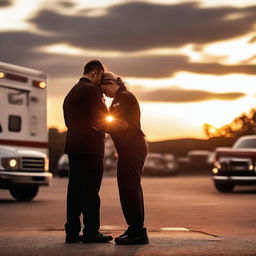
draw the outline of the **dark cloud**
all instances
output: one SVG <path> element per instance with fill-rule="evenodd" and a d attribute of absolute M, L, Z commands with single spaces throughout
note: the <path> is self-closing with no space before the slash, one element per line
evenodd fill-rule
<path fill-rule="evenodd" d="M 176 72 L 185 71 L 201 74 L 205 74 L 222 75 L 235 73 L 250 74 L 256 74 L 256 66 L 244 63 L 239 65 L 224 65 L 212 62 L 213 63 L 191 63 L 188 57 L 180 55 L 164 56 L 148 55 L 150 56 L 140 56 L 108 57 L 94 56 L 90 57 L 86 56 L 76 56 L 56 54 L 41 52 L 38 49 L 43 46 L 58 43 L 60 43 L 58 36 L 46 36 L 39 34 L 34 34 L 27 32 L 1 32 L 0 37 L 3 39 L 0 41 L 1 55 L 1 60 L 43 70 L 47 72 L 53 77 L 68 77 L 78 73 L 81 69 L 85 62 L 93 58 L 98 58 L 105 64 L 107 68 L 122 76 L 143 77 L 159 78 L 173 76 Z"/>
<path fill-rule="evenodd" d="M 218 58 L 211 57 L 211 62 L 205 63 L 191 63 L 188 57 L 180 55 L 164 56 L 157 56 L 153 55 L 143 56 L 104 57 L 100 56 L 76 56 L 56 54 L 41 52 L 38 48 L 49 45 L 66 43 L 75 46 L 98 49 L 108 49 L 129 51 L 164 46 L 168 47 L 179 46 L 192 42 L 196 43 L 195 50 L 200 51 L 205 43 L 240 35 L 249 31 L 256 18 L 254 14 L 256 7 L 240 8 L 227 7 L 213 8 L 201 8 L 195 3 L 191 3 L 172 5 L 162 5 L 137 2 L 131 2 L 124 4 L 110 7 L 105 15 L 92 17 L 85 14 L 92 11 L 85 10 L 83 15 L 67 15 L 45 10 L 38 13 L 31 21 L 40 28 L 49 32 L 54 32 L 49 35 L 44 33 L 35 33 L 23 31 L 0 32 L 0 54 L 1 60 L 43 70 L 49 73 L 51 77 L 68 77 L 79 73 L 85 62 L 92 58 L 100 58 L 109 69 L 123 76 L 151 77 L 156 78 L 169 77 L 180 71 L 185 71 L 203 74 L 209 74 L 222 75 L 234 73 L 255 74 L 256 70 L 255 65 L 250 65 L 250 61 L 234 65 L 220 65 Z M 232 14 L 244 14 L 235 19 L 225 19 L 225 17 Z M 61 1 L 65 6 L 73 3 L 69 1 Z"/>
<path fill-rule="evenodd" d="M 150 77 L 154 78 L 169 77 L 175 74 L 176 72 L 185 71 L 202 74 L 225 75 L 235 73 L 250 74 L 254 75 L 256 72 L 256 65 L 224 65 L 216 63 L 195 63 L 189 62 L 188 57 L 180 55 L 173 56 L 157 56 L 154 55 L 150 56 L 140 56 L 136 57 L 116 58 L 106 59 L 106 62 L 113 70 L 121 75 L 126 76 Z"/>
<path fill-rule="evenodd" d="M 252 30 L 256 20 L 256 6 L 241 8 L 230 7 L 208 8 L 199 7 L 197 3 L 190 3 L 171 5 L 157 4 L 141 2 L 131 2 L 110 7 L 104 15 L 91 17 L 93 16 L 88 15 L 92 10 L 84 10 L 84 14 L 66 15 L 47 10 L 40 11 L 34 18 L 29 20 L 40 29 L 56 33 L 64 41 L 72 45 L 82 47 L 107 50 L 134 51 L 158 47 L 179 47 L 189 43 L 202 44 L 221 40 L 230 39 L 247 33 Z M 233 15 L 237 15 L 237 18 L 230 19 L 226 18 Z"/>
<path fill-rule="evenodd" d="M 23 31 L 14 31 L 10 32 L 0 32 L 0 47 L 1 51 L 0 55 L 1 59 L 3 59 L 12 62 L 20 62 L 24 63 L 31 62 L 35 62 L 39 60 L 35 57 L 47 58 L 47 54 L 41 54 L 37 48 L 50 44 L 58 43 L 60 41 L 54 36 L 45 36 L 41 34 L 34 34 L 29 32 Z"/>
<path fill-rule="evenodd" d="M 248 43 L 251 44 L 256 42 L 256 36 L 255 36 L 251 38 Z"/>
<path fill-rule="evenodd" d="M 12 32 L 0 33 L 0 37 L 4 34 L 4 38 L 9 40 L 0 41 L 1 55 L 1 60 L 15 64 L 41 70 L 49 74 L 50 85 L 48 89 L 49 95 L 61 95 L 66 93 L 76 82 L 79 77 L 82 73 L 83 65 L 92 58 L 97 58 L 100 56 L 85 57 L 87 56 L 71 56 L 56 54 L 50 54 L 39 52 L 37 48 L 49 43 L 49 41 L 54 42 L 56 38 L 51 38 L 40 35 L 36 35 L 26 32 L 22 32 L 16 33 Z M 187 57 L 178 55 L 174 56 L 122 57 L 117 57 L 99 58 L 105 65 L 107 69 L 123 76 L 149 77 L 156 78 L 169 77 L 176 72 L 181 70 L 202 73 L 214 74 L 236 72 L 244 72 L 243 69 L 247 68 L 246 73 L 250 72 L 255 74 L 255 65 L 224 66 L 215 63 L 211 64 L 193 64 L 189 62 Z M 157 90 L 150 92 L 140 90 L 136 90 L 136 94 L 141 100 L 156 101 L 182 102 L 191 101 L 199 101 L 213 99 L 221 99 L 231 100 L 245 95 L 241 93 L 216 94 L 197 90 L 186 90 L 171 88 L 172 89 Z M 9 48 L 13 51 L 8 50 Z"/>
<path fill-rule="evenodd" d="M 211 100 L 234 100 L 241 97 L 245 96 L 245 94 L 237 92 L 227 93 L 216 93 L 200 90 L 187 90 L 175 87 L 175 88 L 153 90 L 149 92 L 144 92 L 140 89 L 136 94 L 140 100 L 147 101 L 151 101 L 172 102 L 177 102 L 175 103 L 182 102 L 193 102 Z"/>
<path fill-rule="evenodd" d="M 76 4 L 70 1 L 61 1 L 57 3 L 59 4 L 58 5 L 62 6 L 60 7 L 69 8 L 74 7 Z"/>
<path fill-rule="evenodd" d="M 12 5 L 14 3 L 10 0 L 0 0 L 0 8 L 3 7 L 8 7 Z"/>

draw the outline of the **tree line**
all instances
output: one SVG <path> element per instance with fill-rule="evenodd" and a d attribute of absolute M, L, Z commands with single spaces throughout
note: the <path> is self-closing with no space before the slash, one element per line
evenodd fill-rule
<path fill-rule="evenodd" d="M 203 128 L 205 133 L 208 138 L 218 138 L 222 137 L 227 138 L 232 138 L 230 137 L 237 138 L 246 135 L 255 134 L 256 132 L 256 109 L 251 109 L 249 113 L 247 114 L 244 113 L 237 117 L 230 123 L 218 128 L 215 127 L 210 124 L 204 124 Z"/>

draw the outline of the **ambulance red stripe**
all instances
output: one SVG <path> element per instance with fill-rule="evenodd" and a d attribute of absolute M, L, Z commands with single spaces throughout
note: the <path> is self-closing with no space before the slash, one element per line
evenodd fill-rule
<path fill-rule="evenodd" d="M 0 139 L 0 145 L 18 146 L 24 147 L 41 148 L 48 148 L 49 144 L 48 142 L 29 141 L 16 140 L 12 140 Z"/>

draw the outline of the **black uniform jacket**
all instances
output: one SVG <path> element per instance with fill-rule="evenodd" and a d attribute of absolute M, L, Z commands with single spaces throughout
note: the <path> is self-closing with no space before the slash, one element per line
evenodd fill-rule
<path fill-rule="evenodd" d="M 109 131 L 112 138 L 116 148 L 119 155 L 122 154 L 135 154 L 142 155 L 146 154 L 147 150 L 147 146 L 145 140 L 145 136 L 141 129 L 140 118 L 140 109 L 139 104 L 135 96 L 130 92 L 126 88 L 120 87 L 115 96 L 110 107 L 110 113 L 115 119 L 120 120 L 126 122 L 128 126 L 124 129 L 120 129 L 120 131 L 113 132 Z M 115 120 L 112 125 L 115 126 Z"/>
<path fill-rule="evenodd" d="M 93 124 L 94 120 L 104 119 L 106 114 L 108 113 L 107 109 L 102 99 L 103 99 L 102 94 L 98 86 L 93 85 L 89 79 L 85 78 L 80 78 L 79 82 L 73 87 L 67 95 L 64 101 L 63 106 L 64 115 L 65 123 L 68 129 L 67 134 L 65 148 L 65 153 L 70 154 L 95 154 L 104 155 L 104 145 L 105 133 L 101 131 L 98 131 L 93 128 Z"/>

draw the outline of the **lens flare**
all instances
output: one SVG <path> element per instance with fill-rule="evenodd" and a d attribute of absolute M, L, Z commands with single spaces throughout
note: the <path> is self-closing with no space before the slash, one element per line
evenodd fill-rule
<path fill-rule="evenodd" d="M 106 121 L 109 122 L 111 122 L 115 119 L 113 117 L 109 115 L 109 116 L 106 117 Z"/>

